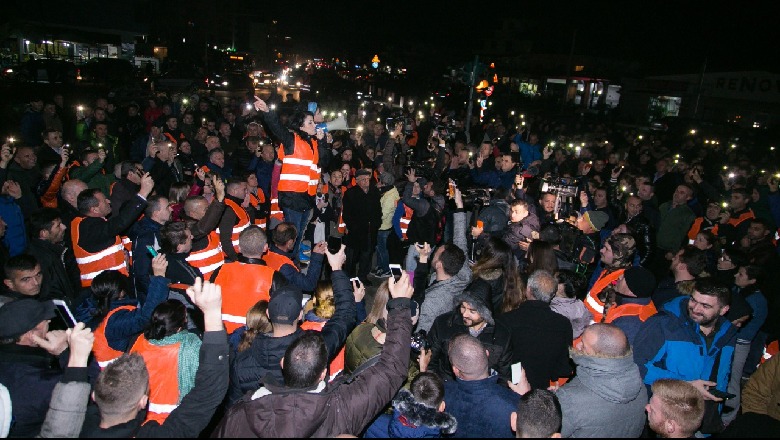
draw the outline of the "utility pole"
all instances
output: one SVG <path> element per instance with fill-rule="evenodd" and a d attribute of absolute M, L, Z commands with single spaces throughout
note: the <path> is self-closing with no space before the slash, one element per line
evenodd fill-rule
<path fill-rule="evenodd" d="M 696 119 L 698 118 L 698 112 L 700 100 L 703 88 L 703 83 L 707 65 L 707 58 L 705 58 L 702 67 L 700 74 L 695 104 L 693 118 Z"/>
<path fill-rule="evenodd" d="M 566 78 L 563 97 L 561 104 L 561 112 L 563 112 L 568 97 L 568 93 L 571 75 L 571 71 L 573 60 L 573 56 L 575 48 L 577 29 L 574 29 L 571 43 L 570 52 L 568 58 L 567 65 Z"/>
<path fill-rule="evenodd" d="M 470 134 L 470 130 L 473 107 L 474 98 L 474 94 L 476 75 L 479 57 L 476 54 L 474 61 L 470 77 L 469 86 L 469 95 L 467 107 L 467 116 L 465 128 L 465 132 L 467 139 L 467 143 L 471 142 Z"/>

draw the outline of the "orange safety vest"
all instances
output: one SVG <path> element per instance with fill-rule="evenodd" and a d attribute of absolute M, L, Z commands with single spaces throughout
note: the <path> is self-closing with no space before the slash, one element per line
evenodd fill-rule
<path fill-rule="evenodd" d="M 124 352 L 111 348 L 108 343 L 105 334 L 106 327 L 113 314 L 121 310 L 133 311 L 138 307 L 128 305 L 115 308 L 109 312 L 94 332 L 94 342 L 92 351 L 98 364 L 101 368 L 104 368 L 120 357 Z"/>
<path fill-rule="evenodd" d="M 203 280 L 209 280 L 213 272 L 224 264 L 225 260 L 220 241 L 219 236 L 216 231 L 209 232 L 207 246 L 201 250 L 192 252 L 184 259 L 189 263 L 200 270 L 203 276 Z"/>
<path fill-rule="evenodd" d="M 341 187 L 342 199 L 342 208 L 340 214 L 339 212 L 339 217 L 337 231 L 341 234 L 345 234 L 346 232 L 346 225 L 343 219 L 343 199 L 347 189 L 347 188 L 343 186 Z"/>
<path fill-rule="evenodd" d="M 619 318 L 629 316 L 637 316 L 643 323 L 650 317 L 656 314 L 657 310 L 652 300 L 648 305 L 632 304 L 626 304 L 611 308 L 607 313 L 605 323 L 611 323 Z"/>
<path fill-rule="evenodd" d="M 585 306 L 592 314 L 595 322 L 600 322 L 604 312 L 604 302 L 598 299 L 598 295 L 602 290 L 611 284 L 616 282 L 619 277 L 623 275 L 625 269 L 619 269 L 608 273 L 604 270 L 589 292 L 584 301 Z"/>
<path fill-rule="evenodd" d="M 233 226 L 231 236 L 232 244 L 236 253 L 239 253 L 239 236 L 241 232 L 250 226 L 249 217 L 243 208 L 232 200 L 226 198 L 224 201 L 227 206 L 235 213 L 238 219 L 238 223 Z M 221 235 L 221 231 L 217 227 L 216 232 Z"/>
<path fill-rule="evenodd" d="M 262 259 L 267 265 L 276 271 L 280 271 L 281 267 L 287 264 L 298 270 L 293 261 L 287 257 L 283 255 L 268 250 Z"/>
<path fill-rule="evenodd" d="M 255 305 L 259 300 L 270 300 L 270 290 L 275 270 L 268 266 L 239 262 L 231 262 L 223 265 L 217 274 L 214 283 L 222 286 L 222 319 L 228 334 L 232 332 L 246 324 L 246 315 L 249 309 Z"/>
<path fill-rule="evenodd" d="M 703 222 L 704 218 L 702 217 L 697 217 L 694 222 L 688 233 L 689 244 L 693 244 L 698 233 L 701 232 L 701 226 Z M 713 228 L 709 229 L 716 237 L 718 234 L 718 229 L 719 225 L 715 224 Z"/>
<path fill-rule="evenodd" d="M 283 212 L 279 206 L 278 198 L 272 198 L 270 204 L 270 210 L 269 219 L 273 221 L 274 219 L 278 225 L 278 223 L 284 222 L 284 217 Z"/>
<path fill-rule="evenodd" d="M 331 362 L 329 370 L 330 374 L 330 381 L 340 372 L 344 369 L 345 348 L 343 345 Z M 320 322 L 312 321 L 304 321 L 300 326 L 301 330 L 311 330 L 321 332 L 327 321 Z"/>
<path fill-rule="evenodd" d="M 257 195 L 250 193 L 249 196 L 250 205 L 256 209 L 262 204 L 266 202 L 265 196 L 261 188 L 258 188 L 258 192 Z M 267 226 L 267 219 L 264 217 L 260 218 L 255 218 L 254 224 L 265 230 Z"/>
<path fill-rule="evenodd" d="M 173 410 L 179 406 L 180 396 L 178 378 L 180 342 L 162 346 L 152 345 L 142 334 L 131 348 L 130 353 L 137 353 L 143 357 L 149 374 L 149 403 L 146 421 L 154 420 L 162 424 Z"/>
<path fill-rule="evenodd" d="M 736 228 L 743 222 L 755 218 L 754 212 L 750 208 L 748 211 L 743 213 L 739 216 L 735 218 L 734 217 L 730 217 L 727 223 Z"/>
<path fill-rule="evenodd" d="M 765 345 L 765 346 L 759 365 L 764 363 L 769 360 L 774 356 L 780 353 L 780 342 L 776 340 Z"/>
<path fill-rule="evenodd" d="M 86 217 L 76 217 L 71 224 L 71 237 L 73 245 L 73 249 L 80 272 L 81 282 L 82 287 L 90 287 L 93 279 L 104 270 L 117 270 L 125 275 L 129 275 L 126 259 L 126 245 L 124 240 L 120 236 L 116 236 L 114 244 L 105 249 L 95 253 L 88 252 L 79 246 L 79 228 L 81 221 Z"/>
<path fill-rule="evenodd" d="M 312 139 L 312 145 L 310 145 L 295 133 L 294 138 L 294 150 L 292 155 L 286 155 L 284 151 L 284 146 L 280 145 L 278 149 L 278 158 L 282 162 L 278 185 L 278 191 L 302 193 L 307 193 L 312 196 L 316 195 L 317 186 L 320 180 L 321 171 L 318 165 L 319 158 L 318 153 L 318 144 L 316 139 Z"/>
<path fill-rule="evenodd" d="M 402 235 L 402 240 L 405 241 L 408 239 L 407 232 L 414 212 L 409 206 L 404 206 L 404 215 L 400 219 L 400 228 Z"/>

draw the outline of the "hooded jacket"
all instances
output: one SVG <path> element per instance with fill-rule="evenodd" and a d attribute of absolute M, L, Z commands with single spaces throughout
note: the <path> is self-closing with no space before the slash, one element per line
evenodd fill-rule
<path fill-rule="evenodd" d="M 648 401 L 648 394 L 631 353 L 619 358 L 609 358 L 597 356 L 590 356 L 570 349 L 571 358 L 577 366 L 575 378 L 566 384 L 556 392 L 562 411 L 562 437 L 611 437 L 638 438 L 642 432 L 645 424 L 645 406 Z"/>
<path fill-rule="evenodd" d="M 438 438 L 443 434 L 452 435 L 457 429 L 457 420 L 451 415 L 416 401 L 412 393 L 405 389 L 401 389 L 393 401 L 393 415 L 381 414 L 376 420 L 366 431 L 364 438 Z"/>

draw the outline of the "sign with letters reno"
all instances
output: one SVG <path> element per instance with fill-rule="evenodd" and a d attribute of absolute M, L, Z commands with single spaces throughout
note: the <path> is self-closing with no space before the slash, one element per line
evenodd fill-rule
<path fill-rule="evenodd" d="M 732 99 L 740 99 L 753 101 L 772 102 L 780 103 L 780 76 L 766 72 L 754 71 L 748 72 L 736 72 L 705 74 L 704 89 L 703 94 L 714 97 Z"/>

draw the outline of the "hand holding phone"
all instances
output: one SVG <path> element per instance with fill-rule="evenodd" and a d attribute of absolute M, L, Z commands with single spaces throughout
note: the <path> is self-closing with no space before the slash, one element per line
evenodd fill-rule
<path fill-rule="evenodd" d="M 396 283 L 397 282 L 399 281 L 402 275 L 402 269 L 400 265 L 396 264 L 390 264 L 389 267 L 391 273 Z"/>
<path fill-rule="evenodd" d="M 342 238 L 340 237 L 336 237 L 330 236 L 332 237 L 328 237 L 327 242 L 328 253 L 334 254 L 338 253 L 341 248 L 342 242 Z"/>
<path fill-rule="evenodd" d="M 158 252 L 150 245 L 147 245 L 146 247 L 149 253 L 152 257 L 156 257 L 158 256 Z"/>

